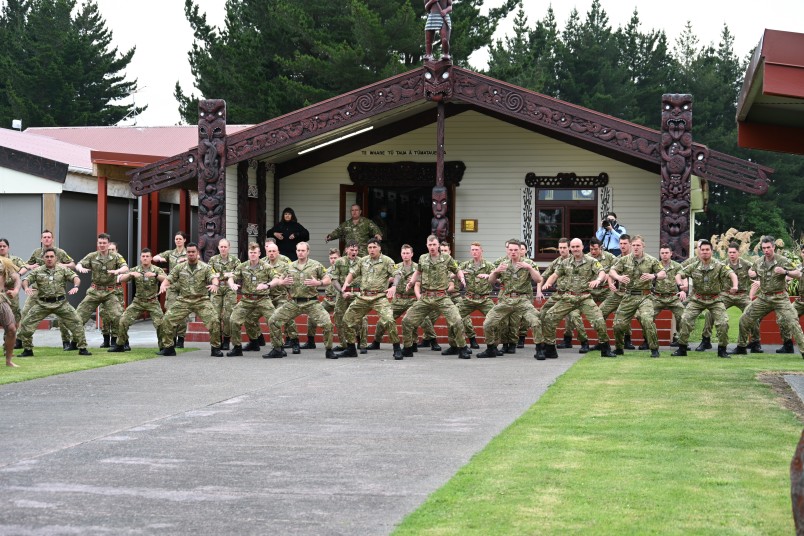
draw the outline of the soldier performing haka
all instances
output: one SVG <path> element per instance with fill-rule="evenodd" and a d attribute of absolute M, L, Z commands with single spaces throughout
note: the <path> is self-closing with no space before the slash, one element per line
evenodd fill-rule
<path fill-rule="evenodd" d="M 266 257 L 261 261 L 270 267 L 275 270 L 277 276 L 283 278 L 291 262 L 289 258 L 279 253 L 278 246 L 273 238 L 268 237 L 265 242 L 265 247 Z M 278 309 L 288 301 L 288 289 L 284 286 L 279 285 L 274 287 L 270 291 L 271 300 L 275 309 Z M 286 343 L 283 345 L 282 340 L 274 341 L 281 347 L 291 348 L 291 341 L 298 338 L 298 333 L 294 318 L 283 325 Z M 264 338 L 260 331 L 260 327 L 256 320 L 248 320 L 246 323 L 246 331 L 250 338 L 258 338 L 262 347 L 264 344 Z M 287 354 L 283 350 L 283 356 Z"/>
<path fill-rule="evenodd" d="M 665 279 L 657 280 L 654 285 L 653 295 L 654 307 L 654 323 L 660 312 L 664 310 L 670 310 L 674 317 L 677 332 L 680 328 L 684 310 L 684 306 L 678 296 L 678 288 L 675 279 L 675 275 L 683 268 L 681 264 L 672 260 L 672 250 L 666 243 L 660 247 L 660 260 L 662 268 L 666 275 Z M 649 349 L 647 338 L 643 345 L 638 349 Z M 673 335 L 673 340 L 677 347 L 677 335 Z"/>
<path fill-rule="evenodd" d="M 34 355 L 32 340 L 33 334 L 40 321 L 51 314 L 58 316 L 72 335 L 80 355 L 87 356 L 92 355 L 87 349 L 87 344 L 82 323 L 75 309 L 67 302 L 65 294 L 65 284 L 72 282 L 73 287 L 66 293 L 72 295 L 77 294 L 80 284 L 80 278 L 70 269 L 57 264 L 57 252 L 52 248 L 45 248 L 43 254 L 44 265 L 34 269 L 22 283 L 23 288 L 29 298 L 30 308 L 27 301 L 18 335 L 22 339 L 23 351 L 18 357 L 30 357 Z"/>
<path fill-rule="evenodd" d="M 572 333 L 574 328 L 578 329 L 579 340 L 581 341 L 580 353 L 586 353 L 589 351 L 588 340 L 580 314 L 577 310 L 573 310 L 565 319 L 565 326 L 563 339 L 563 343 L 559 343 L 556 347 L 561 349 L 572 348 Z M 550 263 L 543 273 L 543 280 L 545 280 L 553 274 L 557 266 L 570 258 L 569 247 L 570 240 L 563 237 L 558 240 L 558 248 L 559 256 Z M 555 304 L 566 291 L 569 280 L 563 279 L 559 279 L 557 283 L 556 291 L 548 298 L 539 311 L 541 323 L 544 324 L 544 318 L 547 313 Z M 542 293 L 542 284 L 537 285 L 537 299 L 540 301 L 545 299 Z"/>
<path fill-rule="evenodd" d="M 221 349 L 229 351 L 231 334 L 230 331 L 230 321 L 231 315 L 237 301 L 236 292 L 231 290 L 227 284 L 211 296 L 211 302 L 214 309 L 218 315 L 222 326 L 221 330 L 223 339 Z M 236 257 L 229 255 L 230 243 L 227 239 L 221 239 L 218 244 L 219 254 L 210 258 L 208 263 L 219 276 L 222 281 L 227 281 L 235 268 L 240 265 L 240 261 Z"/>
<path fill-rule="evenodd" d="M 346 250 L 346 255 L 338 259 L 329 271 L 332 286 L 337 292 L 336 297 L 333 318 L 340 342 L 340 346 L 333 349 L 337 352 L 344 351 L 346 347 L 345 335 L 348 328 L 343 323 L 344 314 L 360 291 L 360 285 L 347 286 L 343 284 L 347 278 L 350 270 L 356 266 L 361 259 L 358 255 L 358 244 L 353 240 L 348 240 Z M 361 355 L 367 353 L 367 341 L 368 323 L 365 317 L 361 321 L 360 338 Z"/>
<path fill-rule="evenodd" d="M 679 335 L 679 348 L 671 355 L 676 356 L 687 356 L 688 338 L 698 316 L 705 310 L 711 310 L 719 338 L 718 357 L 725 358 L 730 357 L 726 350 L 728 343 L 728 316 L 720 295 L 724 288 L 726 279 L 731 280 L 731 293 L 735 294 L 738 289 L 738 280 L 736 274 L 727 266 L 712 257 L 712 246 L 708 240 L 701 240 L 698 244 L 698 259 L 677 272 L 675 279 L 681 290 L 679 297 L 683 302 L 687 297 L 688 285 L 687 278 L 692 280 L 692 289 L 682 320 Z"/>
<path fill-rule="evenodd" d="M 8 258 L 0 257 L 0 289 L 9 289 L 5 292 L 0 293 L 0 326 L 4 331 L 4 353 L 7 367 L 18 367 L 13 361 L 13 353 L 17 332 L 17 323 L 10 305 L 10 301 L 16 297 L 21 287 L 21 281 L 18 272 L 18 268 Z"/>
<path fill-rule="evenodd" d="M 168 275 L 181 263 L 186 262 L 187 258 L 187 252 L 185 246 L 187 239 L 187 235 L 182 231 L 178 231 L 174 237 L 175 249 L 165 251 L 153 257 L 153 262 L 158 263 L 168 263 Z M 175 335 L 175 347 L 180 348 L 184 348 L 184 339 L 186 334 L 187 324 L 186 320 L 179 324 L 177 333 Z M 173 305 L 178 296 L 178 292 L 175 288 L 168 290 L 165 300 L 165 309 L 169 311 Z"/>
<path fill-rule="evenodd" d="M 612 312 L 617 310 L 624 296 L 622 289 L 618 289 L 613 279 L 608 278 L 608 284 L 610 292 L 604 301 L 599 307 L 605 321 Z M 618 258 L 627 255 L 631 253 L 631 237 L 627 233 L 620 236 L 619 242 L 621 253 Z M 623 348 L 631 350 L 636 349 L 631 340 L 631 329 L 629 324 L 628 330 L 624 338 L 624 344 Z"/>
<path fill-rule="evenodd" d="M 329 251 L 329 260 L 330 264 L 327 273 L 332 281 L 325 289 L 324 297 L 321 303 L 322 307 L 331 315 L 335 309 L 336 300 L 340 293 L 334 286 L 333 268 L 337 260 L 341 257 L 338 248 L 331 248 Z M 316 326 L 308 316 L 307 329 L 307 342 L 299 347 L 302 349 L 316 349 L 315 338 Z M 336 330 L 340 333 L 336 322 Z"/>
<path fill-rule="evenodd" d="M 489 281 L 491 273 L 496 266 L 483 258 L 483 250 L 480 242 L 472 242 L 470 246 L 470 253 L 471 259 L 461 264 L 460 268 L 464 273 L 466 284 L 465 296 L 457 307 L 463 319 L 465 335 L 469 340 L 471 349 L 478 349 L 475 330 L 472 324 L 471 313 L 477 310 L 483 314 L 485 318 L 495 305 L 490 296 L 493 286 Z"/>
<path fill-rule="evenodd" d="M 145 312 L 148 312 L 157 334 L 158 343 L 161 350 L 161 324 L 164 315 L 158 300 L 158 293 L 160 284 L 166 277 L 166 273 L 159 267 L 152 264 L 152 251 L 145 247 L 141 252 L 140 259 L 140 265 L 118 276 L 118 282 L 122 283 L 133 277 L 135 284 L 135 297 L 125 311 L 120 319 L 114 345 L 107 352 L 122 352 L 131 350 L 128 340 L 128 332 L 130 325 Z"/>
<path fill-rule="evenodd" d="M 99 306 L 99 312 L 101 320 L 101 329 L 103 338 L 103 342 L 99 348 L 111 348 L 116 342 L 118 318 L 115 318 L 110 315 L 109 308 L 105 302 Z M 123 292 L 123 286 L 119 284 L 115 287 L 114 295 L 120 307 L 120 311 L 125 309 L 125 302 Z M 108 251 L 112 253 L 119 253 L 116 242 L 109 242 Z M 126 259 L 123 259 L 127 265 Z"/>
<path fill-rule="evenodd" d="M 793 353 L 794 351 L 792 335 L 788 330 L 780 327 L 780 332 L 783 342 L 783 346 L 776 350 L 776 353 Z M 799 277 L 798 288 L 799 297 L 794 301 L 794 308 L 796 313 L 800 318 L 804 313 L 804 285 L 804 278 Z M 804 244 L 801 245 L 800 255 L 803 263 L 804 261 Z M 749 343 L 748 348 L 751 349 L 751 343 Z M 755 353 L 753 349 L 751 353 Z"/>
<path fill-rule="evenodd" d="M 396 286 L 388 287 L 388 280 L 394 276 L 396 270 L 394 262 L 391 258 L 381 254 L 380 240 L 372 237 L 367 243 L 368 255 L 360 259 L 350 270 L 344 281 L 344 287 L 348 289 L 353 280 L 358 279 L 360 292 L 351 303 L 343 317 L 342 322 L 346 347 L 337 357 L 356 357 L 355 338 L 355 330 L 358 324 L 365 320 L 366 315 L 373 309 L 379 314 L 378 325 L 383 325 L 383 331 L 387 331 L 389 338 L 393 345 L 393 353 L 394 359 L 399 360 L 403 359 L 392 309 L 388 300 L 394 297 L 396 290 Z M 344 298 L 348 299 L 350 292 L 344 292 Z"/>
<path fill-rule="evenodd" d="M 573 310 L 580 310 L 597 332 L 601 350 L 601 357 L 616 357 L 610 346 L 604 318 L 591 296 L 591 291 L 606 282 L 606 275 L 599 262 L 583 253 L 583 244 L 581 240 L 576 238 L 570 242 L 571 258 L 557 266 L 555 271 L 545 282 L 544 287 L 548 287 L 555 283 L 557 279 L 566 278 L 570 281 L 566 291 L 544 318 L 543 327 L 545 342 L 545 348 L 544 353 L 547 358 L 556 358 L 555 333 L 558 322 Z"/>

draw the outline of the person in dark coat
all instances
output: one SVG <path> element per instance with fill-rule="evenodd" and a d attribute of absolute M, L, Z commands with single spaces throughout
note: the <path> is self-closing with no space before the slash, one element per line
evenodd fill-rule
<path fill-rule="evenodd" d="M 281 220 L 272 228 L 267 231 L 267 236 L 275 238 L 281 254 L 287 256 L 292 261 L 297 259 L 296 250 L 296 245 L 300 242 L 304 242 L 309 241 L 309 231 L 299 223 L 292 208 L 288 207 L 283 210 Z"/>

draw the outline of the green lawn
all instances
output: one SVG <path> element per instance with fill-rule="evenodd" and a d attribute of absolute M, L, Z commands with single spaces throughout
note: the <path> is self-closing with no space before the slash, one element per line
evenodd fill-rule
<path fill-rule="evenodd" d="M 664 351 L 661 359 L 648 359 L 645 352 L 628 352 L 624 358 L 603 359 L 591 352 L 561 377 L 536 404 L 502 433 L 402 523 L 395 534 L 597 534 L 792 534 L 793 530 L 789 492 L 789 465 L 803 427 L 792 412 L 781 408 L 770 388 L 755 379 L 760 371 L 804 371 L 804 362 L 798 354 L 781 356 L 766 354 L 719 360 L 713 352 L 693 353 L 687 358 L 672 358 Z"/>

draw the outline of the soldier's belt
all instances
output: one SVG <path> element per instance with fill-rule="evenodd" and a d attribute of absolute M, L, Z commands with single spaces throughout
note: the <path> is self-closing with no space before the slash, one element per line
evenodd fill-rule
<path fill-rule="evenodd" d="M 574 296 L 580 296 L 589 295 L 592 293 L 589 291 L 576 292 L 568 291 L 563 292 L 565 293 Z"/>
<path fill-rule="evenodd" d="M 318 297 L 293 297 L 295 298 L 290 298 L 294 301 L 298 302 L 302 302 L 317 301 Z"/>
<path fill-rule="evenodd" d="M 52 297 L 40 297 L 39 300 L 43 302 L 49 303 L 53 303 L 65 300 L 65 295 L 60 295 L 62 296 Z"/>
<path fill-rule="evenodd" d="M 144 301 L 157 301 L 159 296 L 155 295 L 151 297 L 143 297 L 137 296 L 136 295 L 135 300 Z"/>
<path fill-rule="evenodd" d="M 100 286 L 93 283 L 89 286 L 93 289 L 101 291 L 113 291 L 117 289 L 122 288 L 123 287 L 119 285 L 109 286 Z"/>
<path fill-rule="evenodd" d="M 465 297 L 469 299 L 478 300 L 486 299 L 489 295 L 490 294 L 478 294 L 470 292 L 466 292 Z"/>
<path fill-rule="evenodd" d="M 658 292 L 653 292 L 654 295 L 661 297 L 673 297 L 677 295 L 677 293 L 673 292 L 668 293 Z"/>
<path fill-rule="evenodd" d="M 355 285 L 351 286 L 345 287 L 342 289 L 342 292 L 358 292 L 360 291 L 360 287 L 358 286 L 353 286 Z"/>
<path fill-rule="evenodd" d="M 513 292 L 507 292 L 504 297 L 518 298 L 519 297 L 530 297 L 530 295 L 525 293 Z"/>
<path fill-rule="evenodd" d="M 649 295 L 653 292 L 652 291 L 648 289 L 649 290 L 632 290 L 628 291 L 628 294 L 633 295 Z"/>
<path fill-rule="evenodd" d="M 421 293 L 422 296 L 429 297 L 444 297 L 447 295 L 446 291 L 442 290 L 423 290 Z"/>
<path fill-rule="evenodd" d="M 249 294 L 243 293 L 245 294 L 241 294 L 241 297 L 253 300 L 257 300 L 265 298 L 267 298 L 270 296 L 267 294 Z"/>
<path fill-rule="evenodd" d="M 705 300 L 713 300 L 718 298 L 720 294 L 702 294 L 696 293 L 693 295 L 697 298 Z"/>
<path fill-rule="evenodd" d="M 372 297 L 386 294 L 386 292 L 382 291 L 374 291 L 364 290 L 361 292 L 361 296 Z"/>
<path fill-rule="evenodd" d="M 766 296 L 771 296 L 778 295 L 787 294 L 787 291 L 785 290 L 781 290 L 783 291 L 767 292 L 762 292 L 760 293 Z"/>
<path fill-rule="evenodd" d="M 400 293 L 395 296 L 395 298 L 400 299 L 413 299 L 415 298 L 415 294 L 408 294 Z"/>

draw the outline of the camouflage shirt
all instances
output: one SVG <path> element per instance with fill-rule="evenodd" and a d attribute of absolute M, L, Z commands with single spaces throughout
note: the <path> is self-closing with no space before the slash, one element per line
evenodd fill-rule
<path fill-rule="evenodd" d="M 760 292 L 769 293 L 787 291 L 786 274 L 776 274 L 773 269 L 778 266 L 786 270 L 791 270 L 795 269 L 787 258 L 779 254 L 775 254 L 771 262 L 767 264 L 763 255 L 753 263 L 752 269 L 755 271 L 760 282 Z"/>
<path fill-rule="evenodd" d="M 752 267 L 752 263 L 750 261 L 740 258 L 739 257 L 737 263 L 733 266 L 729 261 L 727 264 L 738 277 L 738 290 L 748 292 L 752 284 L 752 279 L 749 277 L 748 272 Z M 724 289 L 731 289 L 731 282 L 727 276 L 727 280 L 723 282 Z"/>
<path fill-rule="evenodd" d="M 329 270 L 332 279 L 337 281 L 342 286 L 351 270 L 362 259 L 359 256 L 354 259 L 350 259 L 348 256 L 344 256 L 337 259 L 334 265 Z M 353 278 L 352 284 L 350 286 L 354 288 L 360 288 L 361 286 L 360 278 Z"/>
<path fill-rule="evenodd" d="M 168 271 L 171 271 L 187 257 L 186 248 L 179 253 L 177 249 L 167 250 L 158 254 L 160 256 L 167 260 L 168 266 Z"/>
<path fill-rule="evenodd" d="M 602 265 L 603 269 L 607 274 L 616 261 L 619 258 L 608 251 L 602 250 L 600 257 L 596 257 L 590 254 L 588 255 L 593 259 L 598 261 Z"/>
<path fill-rule="evenodd" d="M 379 227 L 371 220 L 361 216 L 355 224 L 351 219 L 344 222 L 328 235 L 333 239 L 353 240 L 357 242 L 360 256 L 367 255 L 367 243 L 370 238 L 381 233 Z"/>
<path fill-rule="evenodd" d="M 466 283 L 466 292 L 479 295 L 486 295 L 491 293 L 492 287 L 487 278 L 478 278 L 477 276 L 483 274 L 490 274 L 495 268 L 494 264 L 482 258 L 480 264 L 475 264 L 474 260 L 469 260 L 461 263 L 460 268 L 464 272 Z"/>
<path fill-rule="evenodd" d="M 219 254 L 209 258 L 208 264 L 223 278 L 225 273 L 231 272 L 242 263 L 234 255 L 229 255 L 228 259 L 224 261 L 223 257 Z"/>
<path fill-rule="evenodd" d="M 583 255 L 583 257 L 577 262 L 572 255 L 555 267 L 555 272 L 560 282 L 564 278 L 567 292 L 580 293 L 590 292 L 589 282 L 598 279 L 603 268 L 600 262 L 588 255 Z"/>
<path fill-rule="evenodd" d="M 282 260 L 281 254 L 274 263 L 271 263 L 268 257 L 261 259 L 261 262 L 268 267 L 274 270 L 274 277 L 284 277 L 290 264 L 289 261 Z M 271 289 L 270 290 L 269 294 L 272 300 L 282 298 L 286 298 L 288 294 L 288 290 L 287 287 L 281 286 L 276 286 Z"/>
<path fill-rule="evenodd" d="M 677 285 L 675 281 L 675 275 L 684 267 L 679 263 L 670 259 L 669 267 L 662 264 L 662 268 L 665 272 L 667 276 L 664 280 L 655 280 L 654 292 L 661 294 L 674 294 L 678 292 Z"/>
<path fill-rule="evenodd" d="M 41 247 L 36 249 L 32 252 L 31 256 L 26 264 L 30 265 L 35 264 L 40 266 L 44 266 L 44 248 Z M 73 262 L 73 259 L 62 249 L 53 247 L 56 253 L 57 263 L 64 264 L 68 264 Z"/>
<path fill-rule="evenodd" d="M 542 274 L 545 280 L 551 276 L 555 272 L 557 267 L 563 262 L 571 258 L 571 256 L 564 257 L 560 257 L 560 256 L 555 259 L 547 266 Z M 556 283 L 556 289 L 559 291 L 564 291 L 568 290 L 569 282 L 567 279 L 559 277 Z"/>
<path fill-rule="evenodd" d="M 502 287 L 498 297 L 505 297 L 512 293 L 524 294 L 532 298 L 533 294 L 533 290 L 531 274 L 528 269 L 516 267 L 509 259 L 500 264 L 507 264 L 507 268 L 498 274 L 498 280 Z M 523 259 L 522 261 L 532 266 L 538 271 L 538 269 L 530 259 Z"/>
<path fill-rule="evenodd" d="M 373 259 L 369 256 L 362 257 L 350 270 L 353 275 L 353 279 L 360 282 L 360 288 L 364 291 L 380 292 L 388 289 L 389 285 L 389 278 L 393 278 L 396 271 L 394 261 L 389 257 L 381 254 L 377 259 Z"/>
<path fill-rule="evenodd" d="M 91 270 L 91 277 L 92 283 L 99 286 L 110 287 L 115 286 L 117 275 L 108 273 L 109 270 L 117 270 L 127 266 L 125 259 L 117 253 L 107 251 L 106 255 L 102 255 L 100 252 L 96 251 L 85 256 L 79 263 L 83 267 Z"/>
<path fill-rule="evenodd" d="M 53 269 L 49 269 L 45 266 L 40 266 L 32 271 L 27 278 L 30 286 L 37 289 L 37 298 L 53 298 L 65 296 L 65 285 L 69 284 L 72 288 L 76 274 L 73 270 L 56 265 Z"/>
<path fill-rule="evenodd" d="M 304 280 L 309 279 L 315 279 L 322 280 L 326 275 L 326 270 L 322 264 L 316 260 L 308 259 L 304 265 L 299 265 L 298 260 L 291 263 L 288 267 L 287 272 L 293 279 L 293 283 L 287 287 L 290 297 L 295 298 L 317 298 L 318 292 L 316 287 L 308 286 L 304 284 Z"/>
<path fill-rule="evenodd" d="M 446 291 L 449 286 L 450 280 L 449 273 L 457 274 L 459 270 L 457 262 L 449 255 L 441 254 L 432 259 L 429 253 L 420 256 L 418 264 L 418 270 L 421 274 L 420 278 L 422 291 Z"/>
<path fill-rule="evenodd" d="M 179 263 L 169 274 L 168 279 L 173 287 L 178 286 L 178 292 L 181 297 L 185 297 L 196 298 L 209 295 L 206 286 L 212 284 L 213 280 L 218 277 L 217 273 L 207 264 L 199 260 L 196 265 L 191 265 L 187 262 Z"/>
<path fill-rule="evenodd" d="M 715 259 L 710 259 L 710 263 L 705 265 L 699 258 L 682 269 L 678 273 L 682 279 L 687 278 L 692 279 L 692 287 L 691 291 L 695 294 L 710 295 L 716 295 L 731 288 L 731 281 L 728 275 L 732 270 L 726 265 Z M 728 281 L 728 286 L 724 286 L 724 281 Z"/>
<path fill-rule="evenodd" d="M 143 277 L 132 278 L 134 282 L 136 291 L 135 300 L 141 300 L 148 301 L 156 298 L 159 290 L 160 282 L 158 278 L 165 275 L 165 271 L 161 268 L 152 264 L 146 269 L 141 265 L 135 267 L 128 272 L 131 273 L 138 273 L 143 274 Z M 146 273 L 154 273 L 157 277 L 148 277 L 144 275 Z"/>
<path fill-rule="evenodd" d="M 411 266 L 407 267 L 402 263 L 397 263 L 395 266 L 395 272 L 394 277 L 399 276 L 399 281 L 395 298 L 415 298 L 415 294 L 412 288 L 409 291 L 405 289 L 411 277 L 418 269 L 418 264 L 414 262 L 411 262 Z"/>
<path fill-rule="evenodd" d="M 639 277 L 644 274 L 657 274 L 663 270 L 661 263 L 658 259 L 647 254 L 643 254 L 642 258 L 638 259 L 632 254 L 628 254 L 617 259 L 611 269 L 616 270 L 620 276 L 627 276 L 631 279 L 628 284 L 620 287 L 624 291 L 641 290 L 650 290 L 655 281 L 651 279 L 643 281 Z"/>
<path fill-rule="evenodd" d="M 256 295 L 269 297 L 272 289 L 257 290 L 257 286 L 263 283 L 268 284 L 276 277 L 277 273 L 268 263 L 258 262 L 256 266 L 251 266 L 250 262 L 247 261 L 240 264 L 232 270 L 235 282 L 239 282 L 241 286 L 240 290 L 243 295 Z"/>

